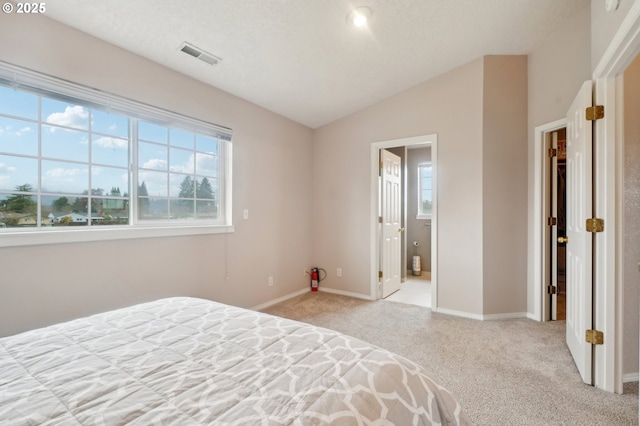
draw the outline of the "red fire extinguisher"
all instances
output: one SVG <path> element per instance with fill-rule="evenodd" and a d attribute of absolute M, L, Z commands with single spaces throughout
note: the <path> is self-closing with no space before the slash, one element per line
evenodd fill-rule
<path fill-rule="evenodd" d="M 319 281 L 319 272 L 318 268 L 312 268 L 311 271 L 311 290 L 314 291 L 318 291 Z"/>

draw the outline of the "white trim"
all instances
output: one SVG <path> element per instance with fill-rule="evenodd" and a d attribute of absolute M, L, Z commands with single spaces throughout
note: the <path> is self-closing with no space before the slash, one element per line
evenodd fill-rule
<path fill-rule="evenodd" d="M 432 306 L 432 311 L 439 314 L 443 314 L 466 318 L 471 319 L 482 321 L 484 316 L 480 314 L 474 314 L 466 312 L 460 311 L 444 308 L 440 308 L 434 309 Z"/>
<path fill-rule="evenodd" d="M 607 338 L 604 344 L 595 346 L 595 372 L 594 383 L 596 387 L 612 392 L 622 393 L 622 359 L 623 347 L 621 335 L 623 327 L 621 298 L 623 291 L 621 275 L 623 251 L 618 249 L 623 239 L 622 231 L 618 217 L 623 212 L 622 187 L 619 183 L 623 170 L 618 158 L 622 149 L 623 136 L 620 132 L 618 121 L 623 119 L 622 111 L 617 111 L 622 93 L 616 94 L 616 77 L 611 78 L 600 78 L 596 80 L 594 98 L 595 103 L 605 106 L 605 118 L 595 121 L 594 174 L 595 216 L 605 220 L 605 232 L 596 234 L 594 274 L 595 286 L 594 300 L 595 306 L 594 320 L 596 329 L 602 331 Z"/>
<path fill-rule="evenodd" d="M 622 74 L 640 51 L 640 1 L 635 1 L 632 5 L 595 69 L 592 76 L 596 81 L 594 99 L 596 103 L 605 106 L 605 118 L 595 122 L 596 148 L 594 173 L 596 177 L 596 187 L 595 214 L 605 220 L 605 232 L 597 236 L 596 250 L 594 263 L 596 286 L 595 327 L 607 336 L 603 345 L 597 345 L 595 351 L 595 386 L 610 392 L 621 393 L 623 377 L 622 370 L 622 356 L 623 352 L 622 337 L 622 300 L 623 294 L 622 259 L 623 255 L 621 239 L 624 231 L 620 218 L 623 207 L 621 179 L 622 167 L 621 159 L 622 139 L 621 129 L 623 121 L 621 95 L 618 76 Z"/>
<path fill-rule="evenodd" d="M 615 237 L 616 245 L 614 249 L 615 257 L 615 276 L 613 282 L 620 283 L 617 287 L 616 303 L 615 334 L 616 344 L 614 349 L 615 361 L 616 368 L 614 374 L 618 381 L 615 385 L 615 393 L 623 393 L 623 386 L 619 379 L 623 374 L 622 370 L 623 366 L 623 324 L 624 312 L 623 308 L 624 282 L 624 237 L 623 228 L 624 224 L 623 220 L 624 214 L 624 175 L 625 171 L 624 150 L 624 97 L 622 96 L 624 88 L 624 80 L 622 74 L 616 78 L 616 131 L 619 136 L 615 138 L 616 144 L 616 167 L 615 171 L 616 177 L 616 199 L 615 210 L 616 216 Z"/>
<path fill-rule="evenodd" d="M 379 165 L 379 150 L 381 149 L 430 143 L 431 147 L 432 180 L 431 255 L 431 296 L 432 310 L 437 310 L 437 279 L 438 251 L 437 238 L 438 234 L 437 215 L 437 134 L 430 134 L 399 139 L 375 142 L 371 144 L 370 158 L 371 164 L 371 172 L 370 179 L 371 183 L 370 194 L 371 203 L 370 228 L 370 299 L 375 300 L 381 298 L 381 292 L 378 287 L 379 280 L 378 275 L 379 268 L 378 261 L 378 213 L 379 198 L 378 189 Z"/>
<path fill-rule="evenodd" d="M 527 312 L 514 312 L 514 313 L 492 314 L 483 315 L 483 320 L 487 321 L 502 320 L 514 319 L 527 318 Z"/>
<path fill-rule="evenodd" d="M 324 292 L 334 294 L 351 297 L 360 299 L 369 300 L 375 300 L 375 299 L 368 295 L 363 294 L 359 293 L 345 291 L 319 286 L 318 289 L 320 292 Z"/>
<path fill-rule="evenodd" d="M 640 374 L 637 372 L 633 373 L 628 373 L 623 375 L 623 383 L 636 382 L 640 380 Z"/>
<path fill-rule="evenodd" d="M 41 228 L 33 232 L 0 232 L 0 248 L 9 247 L 56 244 L 100 241 L 162 237 L 170 237 L 213 234 L 230 233 L 234 232 L 234 226 L 204 226 L 154 227 L 119 227 L 99 226 L 83 229 L 63 229 L 49 230 Z"/>
<path fill-rule="evenodd" d="M 630 8 L 627 14 L 593 72 L 593 79 L 605 77 L 613 77 L 624 72 L 624 71 L 637 55 L 640 51 L 640 43 L 637 42 L 640 38 L 640 2 L 635 1 Z"/>
<path fill-rule="evenodd" d="M 547 268 L 547 252 L 549 243 L 546 237 L 545 216 L 548 209 L 548 189 L 546 183 L 546 177 L 549 172 L 545 140 L 545 134 L 566 127 L 567 123 L 566 117 L 559 120 L 536 127 L 534 131 L 534 162 L 533 169 L 534 173 L 533 180 L 533 235 L 532 254 L 529 258 L 532 263 L 529 268 L 531 272 L 528 276 L 528 293 L 533 294 L 533 312 L 529 313 L 531 318 L 540 321 L 547 321 L 544 317 L 546 302 L 545 298 L 546 290 L 545 272 Z"/>
<path fill-rule="evenodd" d="M 439 308 L 436 312 L 440 314 L 444 314 L 476 320 L 483 321 L 490 321 L 512 319 L 526 318 L 529 313 L 523 312 L 515 313 L 493 314 L 484 315 L 480 314 L 475 314 L 443 308 Z"/>
<path fill-rule="evenodd" d="M 272 300 L 250 308 L 249 309 L 257 311 L 267 308 L 290 299 L 301 295 L 307 293 L 311 292 L 310 286 L 305 288 L 278 298 Z"/>

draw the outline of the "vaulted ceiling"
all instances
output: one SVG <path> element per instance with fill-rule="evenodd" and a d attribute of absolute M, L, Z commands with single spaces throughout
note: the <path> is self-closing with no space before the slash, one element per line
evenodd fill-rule
<path fill-rule="evenodd" d="M 47 16 L 308 126 L 315 128 L 350 114 L 483 55 L 527 54 L 552 31 L 590 4 L 590 0 L 134 0 L 66 0 L 46 2 Z M 212 66 L 179 50 L 185 41 L 220 58 L 219 65 Z M 368 25 L 359 29 L 346 21 L 350 11 L 359 6 L 368 6 L 372 12 Z"/>

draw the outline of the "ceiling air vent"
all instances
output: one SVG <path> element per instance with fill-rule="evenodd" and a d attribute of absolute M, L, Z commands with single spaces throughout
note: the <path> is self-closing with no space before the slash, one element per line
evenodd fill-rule
<path fill-rule="evenodd" d="M 216 65 L 222 59 L 203 50 L 193 45 L 186 42 L 183 42 L 180 48 L 181 51 L 211 65 Z"/>

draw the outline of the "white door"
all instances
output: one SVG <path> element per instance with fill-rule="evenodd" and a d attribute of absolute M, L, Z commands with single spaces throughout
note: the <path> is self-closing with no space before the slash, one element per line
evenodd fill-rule
<path fill-rule="evenodd" d="M 566 319 L 566 341 L 582 378 L 585 383 L 592 384 L 592 356 L 591 345 L 585 341 L 585 332 L 592 327 L 592 234 L 586 232 L 586 219 L 592 217 L 592 123 L 586 119 L 586 108 L 592 105 L 592 81 L 587 81 L 582 86 L 567 114 L 566 214 L 566 230 L 568 241 L 566 245 L 567 260 Z"/>
<path fill-rule="evenodd" d="M 382 282 L 382 298 L 386 297 L 400 289 L 401 277 L 401 234 L 404 230 L 401 226 L 401 163 L 400 157 L 386 150 L 381 150 L 381 211 L 382 223 L 381 260 Z"/>

